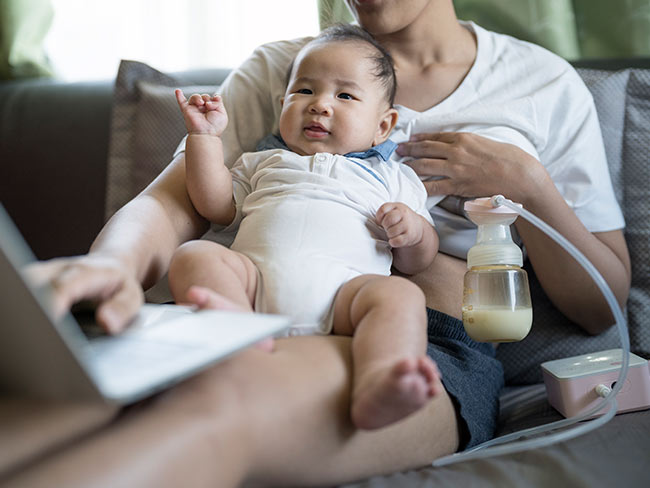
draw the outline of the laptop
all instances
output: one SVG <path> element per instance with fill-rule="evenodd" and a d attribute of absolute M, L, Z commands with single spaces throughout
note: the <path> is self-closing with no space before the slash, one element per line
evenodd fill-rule
<path fill-rule="evenodd" d="M 49 287 L 33 288 L 21 271 L 29 263 L 35 261 L 34 256 L 5 210 L 0 203 L 0 392 L 16 392 L 53 400 L 78 401 L 100 401 L 111 404 L 126 405 L 156 393 L 197 373 L 242 349 L 263 339 L 283 332 L 292 323 L 286 316 L 207 310 L 198 311 L 186 306 L 145 304 L 127 331 L 115 336 L 93 333 L 99 329 L 82 327 L 79 320 L 69 313 L 56 321 L 48 311 Z"/>

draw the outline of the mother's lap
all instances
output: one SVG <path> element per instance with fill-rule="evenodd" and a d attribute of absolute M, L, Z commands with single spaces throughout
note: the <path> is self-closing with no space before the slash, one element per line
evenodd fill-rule
<path fill-rule="evenodd" d="M 401 421 L 386 428 L 373 431 L 361 431 L 354 428 L 349 417 L 349 408 L 352 372 L 351 338 L 339 336 L 301 336 L 277 340 L 272 354 L 252 348 L 242 352 L 172 391 L 169 395 L 191 396 L 198 409 L 208 416 L 223 417 L 217 422 L 229 432 L 235 425 L 255 467 L 253 477 L 265 481 L 305 483 L 336 477 L 341 481 L 422 466 L 437 457 L 454 451 L 458 444 L 456 413 L 446 393 L 438 396 L 423 409 Z M 207 402 L 211 398 L 222 398 L 223 402 Z M 219 438 L 218 429 L 211 428 L 215 438 Z"/>

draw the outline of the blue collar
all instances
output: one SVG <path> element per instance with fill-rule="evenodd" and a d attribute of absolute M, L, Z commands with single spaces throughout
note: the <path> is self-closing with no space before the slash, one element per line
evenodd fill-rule
<path fill-rule="evenodd" d="M 386 141 L 365 151 L 359 152 L 349 152 L 343 156 L 361 159 L 367 159 L 371 157 L 377 157 L 384 161 L 388 160 L 397 147 L 397 144 L 390 140 L 386 140 Z M 280 136 L 269 134 L 258 143 L 256 150 L 259 151 L 274 149 L 290 150 Z"/>
<path fill-rule="evenodd" d="M 372 147 L 365 151 L 361 152 L 352 152 L 345 154 L 346 157 L 350 157 L 362 159 L 366 159 L 372 157 L 377 157 L 384 161 L 388 161 L 390 157 L 397 147 L 397 144 L 389 139 L 380 144 Z"/>

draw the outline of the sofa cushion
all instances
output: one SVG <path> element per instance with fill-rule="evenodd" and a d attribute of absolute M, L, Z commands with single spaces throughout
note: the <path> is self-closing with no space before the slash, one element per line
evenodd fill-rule
<path fill-rule="evenodd" d="M 49 79 L 35 79 L 0 83 L 0 200 L 39 260 L 85 253 L 101 229 L 104 221 L 108 137 L 111 113 L 112 81 L 88 81 L 72 83 Z"/>
<path fill-rule="evenodd" d="M 632 286 L 628 303 L 628 312 L 630 327 L 630 338 L 633 351 L 646 358 L 650 358 L 650 169 L 649 159 L 650 143 L 650 70 L 633 69 L 628 83 L 623 154 L 624 205 L 626 222 L 626 236 L 632 263 Z"/>
<path fill-rule="evenodd" d="M 506 384 L 529 384 L 542 382 L 541 362 L 550 360 L 620 347 L 621 343 L 617 328 L 613 327 L 599 336 L 591 336 L 564 316 L 549 300 L 535 276 L 531 266 L 527 263 L 526 268 L 529 273 L 534 322 L 530 334 L 520 343 L 501 344 L 497 350 L 497 357 L 503 362 Z M 630 236 L 635 234 L 638 226 L 630 218 L 632 209 L 628 202 L 630 179 L 634 180 L 645 199 L 645 208 L 639 208 L 639 215 L 644 215 L 647 222 L 650 180 L 640 169 L 629 153 L 630 138 L 637 140 L 639 136 L 630 134 L 630 111 L 634 110 L 631 100 L 637 73 L 650 74 L 650 70 L 632 70 L 610 71 L 580 68 L 579 73 L 592 93 L 598 114 L 613 184 L 617 199 L 622 206 L 626 220 L 626 236 L 630 245 Z M 650 353 L 649 340 L 640 340 L 645 333 L 640 315 L 637 311 L 636 300 L 648 299 L 647 282 L 645 291 L 638 282 L 633 282 L 629 307 L 630 314 L 628 319 L 633 351 L 645 357 Z M 633 263 L 638 263 L 642 256 L 630 248 Z M 650 125 L 650 110 L 645 107 L 646 127 Z M 648 235 L 646 226 L 645 243 L 647 249 Z M 650 303 L 646 303 L 644 311 L 648 312 Z M 646 140 L 645 148 L 650 147 L 650 143 Z M 650 97 L 646 94 L 646 105 Z M 650 276 L 646 269 L 646 276 Z"/>
<path fill-rule="evenodd" d="M 192 92 L 213 93 L 219 89 L 219 85 L 194 85 L 186 80 L 163 73 L 143 63 L 134 61 L 121 61 L 115 84 L 111 121 L 111 133 L 109 147 L 106 205 L 106 215 L 107 219 L 142 190 L 161 172 L 171 160 L 175 149 L 186 132 L 185 125 L 174 95 L 175 88 L 181 88 L 188 97 Z"/>

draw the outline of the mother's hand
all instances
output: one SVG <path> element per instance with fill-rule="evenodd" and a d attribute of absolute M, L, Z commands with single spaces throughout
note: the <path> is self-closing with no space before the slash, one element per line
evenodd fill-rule
<path fill-rule="evenodd" d="M 74 257 L 53 259 L 48 261 L 33 263 L 26 268 L 26 276 L 34 286 L 50 285 L 53 291 L 51 306 L 54 317 L 60 317 L 76 303 L 82 301 L 91 301 L 97 303 L 96 316 L 97 322 L 108 332 L 112 334 L 117 333 L 124 329 L 135 315 L 145 299 L 142 288 L 133 274 L 126 269 L 118 259 L 90 254 Z"/>
<path fill-rule="evenodd" d="M 404 163 L 413 168 L 418 175 L 424 177 L 444 177 L 440 179 L 423 181 L 429 195 L 456 195 L 466 197 L 475 197 L 502 194 L 516 201 L 531 197 L 539 188 L 539 183 L 545 179 L 550 182 L 550 178 L 544 167 L 532 156 L 515 145 L 499 142 L 475 134 L 464 132 L 446 132 L 414 135 L 409 141 L 399 145 L 397 151 L 399 155 L 414 158 Z"/>

